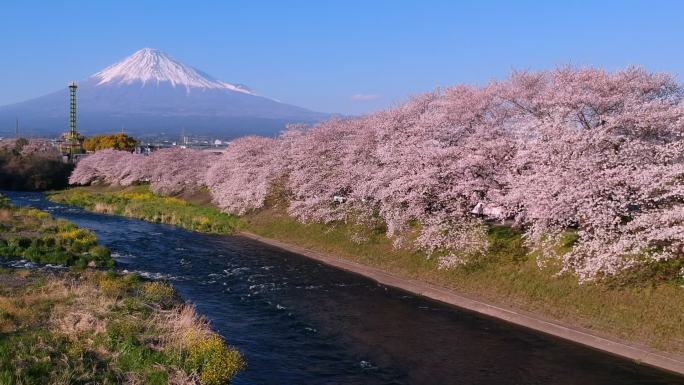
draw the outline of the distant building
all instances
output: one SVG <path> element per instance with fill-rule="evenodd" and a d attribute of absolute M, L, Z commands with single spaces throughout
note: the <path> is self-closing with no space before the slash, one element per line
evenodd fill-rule
<path fill-rule="evenodd" d="M 134 153 L 139 154 L 145 155 L 149 155 L 153 152 L 159 149 L 161 147 L 148 144 L 140 144 L 142 145 L 137 145 L 134 150 Z"/>

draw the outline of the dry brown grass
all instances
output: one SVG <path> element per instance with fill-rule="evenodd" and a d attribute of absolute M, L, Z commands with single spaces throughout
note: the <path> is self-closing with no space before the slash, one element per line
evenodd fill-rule
<path fill-rule="evenodd" d="M 180 370 L 176 370 L 169 375 L 168 381 L 168 385 L 201 385 L 198 375 L 194 373 L 189 374 L 185 372 Z"/>
<path fill-rule="evenodd" d="M 25 307 L 18 303 L 15 298 L 0 297 L 0 332 L 5 333 L 14 332 L 20 327 L 22 323 L 20 320 L 31 318 L 31 312 Z"/>
<path fill-rule="evenodd" d="M 0 331 L 5 332 L 14 332 L 21 328 L 35 327 L 41 325 L 45 325 L 48 321 L 45 316 L 43 309 L 53 303 L 64 302 L 69 296 L 68 290 L 61 279 L 56 281 L 50 281 L 45 285 L 27 289 L 23 291 L 22 295 L 17 295 L 12 291 L 6 295 L 0 296 L 0 314 L 2 314 L 0 321 Z M 21 278 L 28 281 L 30 272 L 22 271 L 15 273 Z"/>
<path fill-rule="evenodd" d="M 99 202 L 94 205 L 93 210 L 94 211 L 100 213 L 108 214 L 112 214 L 116 211 L 115 210 L 114 206 L 110 204 L 102 203 Z"/>
<path fill-rule="evenodd" d="M 106 320 L 99 319 L 92 313 L 84 311 L 76 311 L 78 312 L 68 313 L 63 317 L 59 321 L 60 330 L 68 335 L 73 335 L 85 332 L 91 332 L 97 335 L 106 331 L 107 325 Z"/>
<path fill-rule="evenodd" d="M 90 283 L 71 281 L 68 288 L 71 297 L 70 301 L 55 307 L 52 313 L 52 323 L 58 327 L 62 332 L 71 338 L 78 338 L 81 333 L 91 333 L 97 335 L 106 332 L 108 324 L 106 315 L 116 304 L 114 300 L 102 294 L 102 292 L 97 290 L 96 286 Z"/>
<path fill-rule="evenodd" d="M 6 208 L 0 208 L 0 223 L 9 223 L 12 218 L 12 213 L 10 209 Z"/>
<path fill-rule="evenodd" d="M 193 306 L 189 304 L 185 304 L 171 310 L 158 313 L 153 322 L 161 329 L 163 338 L 165 344 L 179 348 L 187 348 L 193 339 L 207 337 L 213 334 L 209 324 L 205 317 L 198 314 Z"/>
<path fill-rule="evenodd" d="M 0 314 L 4 314 L 0 322 L 0 331 L 7 333 L 16 331 L 20 328 L 29 328 L 36 327 L 55 328 L 71 338 L 77 338 L 83 332 L 98 334 L 103 333 L 107 327 L 107 322 L 105 316 L 116 304 L 114 300 L 103 294 L 94 283 L 86 279 L 77 280 L 70 277 L 54 276 L 41 285 L 37 284 L 45 277 L 40 277 L 28 270 L 18 270 L 13 274 L 36 286 L 26 285 L 17 291 L 12 291 L 6 295 L 0 296 Z M 84 275 L 93 275 L 85 271 Z"/>
<path fill-rule="evenodd" d="M 89 271 L 77 273 L 69 271 L 47 272 L 4 269 L 0 274 L 0 383 L 48 383 L 53 384 L 94 383 L 219 385 L 227 383 L 232 376 L 244 367 L 244 362 L 239 353 L 227 346 L 217 334 L 211 330 L 206 319 L 198 314 L 191 305 L 181 303 L 171 285 L 160 282 L 146 282 L 135 275 L 120 275 Z M 15 282 L 9 286 L 1 282 Z"/>
<path fill-rule="evenodd" d="M 94 283 L 87 279 L 75 279 L 69 276 L 56 276 L 50 278 L 44 286 L 25 292 L 22 297 L 25 304 L 30 308 L 45 306 L 51 306 L 50 316 L 47 321 L 48 325 L 57 329 L 70 338 L 79 338 L 80 334 L 85 332 L 96 334 L 103 333 L 107 326 L 105 315 L 115 304 L 113 300 L 104 296 Z M 94 274 L 85 271 L 84 275 L 90 276 Z"/>

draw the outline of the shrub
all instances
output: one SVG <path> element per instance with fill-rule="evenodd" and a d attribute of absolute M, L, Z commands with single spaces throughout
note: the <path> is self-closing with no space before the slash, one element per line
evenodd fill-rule
<path fill-rule="evenodd" d="M 198 372 L 202 385 L 220 385 L 227 384 L 232 377 L 244 368 L 246 364 L 240 353 L 234 349 L 228 347 L 220 336 L 213 334 L 208 336 L 199 336 L 189 337 L 194 340 L 190 344 L 188 361 L 192 368 Z"/>
<path fill-rule="evenodd" d="M 83 144 L 85 150 L 90 151 L 96 151 L 106 149 L 111 149 L 132 152 L 135 148 L 138 140 L 123 133 L 117 133 L 119 134 L 103 135 L 95 135 L 95 136 L 86 138 Z"/>
<path fill-rule="evenodd" d="M 110 297 L 117 298 L 121 297 L 128 291 L 130 287 L 130 283 L 124 279 L 120 277 L 116 276 L 104 276 L 100 278 L 99 283 L 100 288 L 105 295 Z"/>
<path fill-rule="evenodd" d="M 151 282 L 147 282 L 142 285 L 143 296 L 148 300 L 165 304 L 169 303 L 175 296 L 175 292 L 174 288 L 170 285 L 166 283 L 155 281 Z"/>

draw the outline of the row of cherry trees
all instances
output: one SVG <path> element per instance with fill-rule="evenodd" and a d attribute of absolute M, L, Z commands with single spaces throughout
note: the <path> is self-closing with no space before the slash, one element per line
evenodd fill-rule
<path fill-rule="evenodd" d="M 218 156 L 198 150 L 175 148 L 168 148 L 153 152 L 150 156 L 109 149 L 98 151 L 79 161 L 68 181 L 72 184 L 99 184 L 129 186 L 136 183 L 148 182 L 155 193 L 162 195 L 173 195 L 185 192 L 192 192 L 206 186 L 206 174 L 212 159 Z"/>
<path fill-rule="evenodd" d="M 103 150 L 81 161 L 72 176 L 72 183 L 86 184 L 96 182 L 125 184 L 148 180 L 155 191 L 166 195 L 207 185 L 218 205 L 230 213 L 242 214 L 261 207 L 275 183 L 284 183 L 290 197 L 289 213 L 300 220 L 319 222 L 383 220 L 396 246 L 411 244 L 439 256 L 443 267 L 461 264 L 487 249 L 486 226 L 483 217 L 472 213 L 479 202 L 486 219 L 509 220 L 526 231 L 526 240 L 545 251 L 539 259 L 560 258 L 565 269 L 585 280 L 612 274 L 643 263 L 684 257 L 684 139 L 684 109 L 682 89 L 669 75 L 649 73 L 636 67 L 611 74 L 599 69 L 565 68 L 535 73 L 513 73 L 508 80 L 481 86 L 457 86 L 421 95 L 388 110 L 358 118 L 334 119 L 310 127 L 292 126 L 277 138 L 247 137 L 234 141 L 224 155 L 215 158 L 194 150 L 160 150 L 149 157 Z M 578 236 L 571 252 L 557 257 L 552 246 L 569 230 Z"/>

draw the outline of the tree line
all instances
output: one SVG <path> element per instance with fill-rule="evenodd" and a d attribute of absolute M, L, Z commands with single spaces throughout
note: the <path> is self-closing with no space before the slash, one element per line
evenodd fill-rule
<path fill-rule="evenodd" d="M 0 141 L 0 189 L 15 190 L 41 190 L 60 189 L 68 186 L 68 178 L 74 168 L 73 164 L 64 162 L 58 148 L 49 141 L 44 139 L 33 139 L 20 138 Z M 125 151 L 133 151 L 137 143 L 136 139 L 120 132 L 119 134 L 101 135 L 86 138 L 84 142 L 84 149 L 92 152 L 104 149 L 113 149 Z"/>
<path fill-rule="evenodd" d="M 507 79 L 482 86 L 459 85 L 420 95 L 384 111 L 354 118 L 335 118 L 312 126 L 292 125 L 277 138 L 247 137 L 234 141 L 224 154 L 216 157 L 197 150 L 170 149 L 157 151 L 149 157 L 111 150 L 98 152 L 80 163 L 69 180 L 76 184 L 103 183 L 124 185 L 146 181 L 160 195 L 208 187 L 217 206 L 231 213 L 241 214 L 261 208 L 274 187 L 287 190 L 289 214 L 300 220 L 327 223 L 339 221 L 382 222 L 396 246 L 413 246 L 436 256 L 443 268 L 463 264 L 487 249 L 486 229 L 490 221 L 504 221 L 525 231 L 525 240 L 537 249 L 539 264 L 555 261 L 583 281 L 609 276 L 645 265 L 666 262 L 681 276 L 684 271 L 684 236 L 684 117 L 683 88 L 669 75 L 631 68 L 612 73 L 601 69 L 565 67 L 539 72 L 513 72 Z M 569 252 L 559 253 L 556 246 L 561 239 L 571 239 Z"/>

